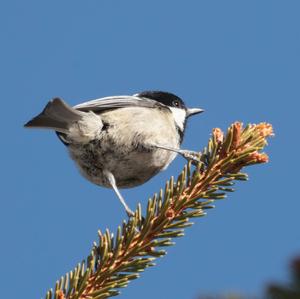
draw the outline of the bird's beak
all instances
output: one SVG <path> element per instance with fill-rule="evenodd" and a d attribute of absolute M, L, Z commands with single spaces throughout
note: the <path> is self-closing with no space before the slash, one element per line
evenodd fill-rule
<path fill-rule="evenodd" d="M 190 116 L 204 112 L 204 110 L 199 108 L 188 108 L 186 112 L 187 117 L 191 117 Z"/>

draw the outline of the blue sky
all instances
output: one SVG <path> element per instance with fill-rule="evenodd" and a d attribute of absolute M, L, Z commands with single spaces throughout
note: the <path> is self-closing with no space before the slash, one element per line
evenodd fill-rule
<path fill-rule="evenodd" d="M 108 95 L 130 94 L 149 89 L 159 89 L 173 92 L 181 96 L 189 106 L 205 108 L 206 112 L 190 120 L 184 143 L 185 148 L 199 150 L 206 145 L 212 127 L 226 128 L 230 123 L 239 120 L 245 123 L 267 121 L 274 125 L 276 137 L 271 140 L 267 151 L 270 156 L 270 163 L 249 168 L 250 182 L 237 184 L 237 191 L 225 200 L 216 203 L 216 209 L 209 211 L 207 217 L 196 220 L 196 224 L 169 250 L 169 254 L 124 290 L 120 298 L 196 298 L 197 294 L 237 291 L 244 293 L 258 294 L 262 292 L 264 284 L 274 280 L 288 280 L 287 265 L 290 257 L 300 254 L 300 203 L 296 188 L 299 183 L 299 128 L 300 36 L 299 1 L 231 1 L 178 1 L 170 0 L 94 1 L 63 1 L 11 0 L 0 3 L 0 26 L 1 132 L 1 177 L 0 200 L 1 268 L 0 273 L 2 298 L 41 298 L 59 277 L 71 269 L 88 254 L 99 228 L 114 230 L 124 217 L 124 212 L 112 191 L 92 185 L 81 177 L 63 146 L 52 132 L 25 130 L 22 125 L 42 109 L 49 99 L 58 95 L 71 104 Z M 144 203 L 149 196 L 163 186 L 166 179 L 180 171 L 185 162 L 179 156 L 168 169 L 143 186 L 122 192 L 133 208 L 139 200 Z"/>

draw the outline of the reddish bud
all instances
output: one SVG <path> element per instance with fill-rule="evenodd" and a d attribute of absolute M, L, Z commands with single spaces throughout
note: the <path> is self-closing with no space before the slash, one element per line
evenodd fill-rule
<path fill-rule="evenodd" d="M 220 128 L 214 128 L 212 132 L 213 135 L 215 139 L 218 143 L 222 143 L 224 139 L 224 134 Z"/>
<path fill-rule="evenodd" d="M 265 163 L 269 162 L 269 158 L 267 154 L 263 153 L 260 153 L 256 151 L 257 152 L 252 153 L 249 157 L 249 160 L 255 160 L 256 163 Z"/>
<path fill-rule="evenodd" d="M 236 149 L 240 143 L 240 139 L 242 127 L 242 123 L 238 122 L 235 122 L 233 125 L 233 137 L 231 147 L 231 149 Z"/>
<path fill-rule="evenodd" d="M 59 290 L 57 294 L 57 298 L 60 299 L 65 299 L 65 296 L 63 291 L 61 290 Z"/>
<path fill-rule="evenodd" d="M 166 218 L 169 218 L 167 219 L 171 220 L 175 217 L 175 213 L 173 209 L 168 209 L 165 214 Z"/>
<path fill-rule="evenodd" d="M 261 123 L 257 125 L 256 128 L 260 131 L 260 135 L 264 137 L 273 136 L 274 136 L 273 128 L 271 124 L 265 123 Z"/>

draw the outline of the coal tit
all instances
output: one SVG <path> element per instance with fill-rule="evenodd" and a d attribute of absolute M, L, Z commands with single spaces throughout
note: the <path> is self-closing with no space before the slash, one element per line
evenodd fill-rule
<path fill-rule="evenodd" d="M 107 97 L 85 102 L 72 107 L 59 98 L 55 98 L 49 102 L 41 113 L 25 124 L 25 127 L 34 128 L 45 128 L 55 130 L 60 140 L 68 147 L 71 158 L 75 161 L 84 177 L 95 184 L 113 189 L 126 210 L 128 215 L 132 217 L 133 213 L 127 205 L 118 188 L 130 188 L 143 184 L 158 173 L 168 167 L 178 153 L 188 159 L 197 160 L 198 155 L 190 151 L 180 149 L 184 134 L 187 118 L 192 115 L 203 112 L 198 108 L 187 108 L 182 99 L 171 93 L 159 91 L 145 91 L 131 96 L 117 96 Z"/>

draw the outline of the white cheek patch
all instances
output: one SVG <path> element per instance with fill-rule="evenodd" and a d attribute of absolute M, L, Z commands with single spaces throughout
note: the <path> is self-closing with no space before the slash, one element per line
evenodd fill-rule
<path fill-rule="evenodd" d="M 183 131 L 184 129 L 184 125 L 186 118 L 186 111 L 183 109 L 172 107 L 170 107 L 171 110 L 175 121 L 177 126 Z"/>

